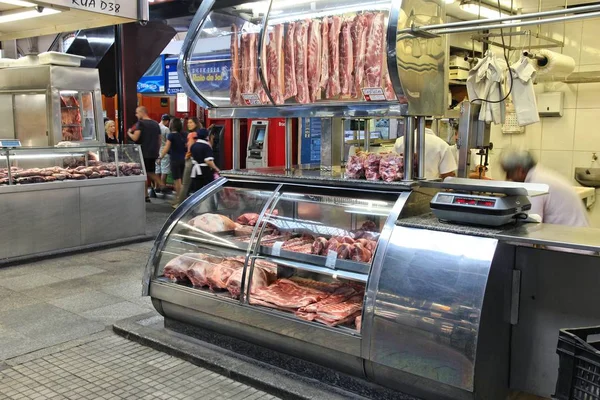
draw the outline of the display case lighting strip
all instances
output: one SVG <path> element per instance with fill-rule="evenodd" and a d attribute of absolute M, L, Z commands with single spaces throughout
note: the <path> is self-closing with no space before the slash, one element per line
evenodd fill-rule
<path fill-rule="evenodd" d="M 55 14 L 60 13 L 61 11 L 51 8 L 44 7 L 41 11 L 34 9 L 25 11 L 21 11 L 12 13 L 7 13 L 0 15 L 0 23 L 5 23 L 34 18 Z"/>
<path fill-rule="evenodd" d="M 19 0 L 0 0 L 0 3 L 5 4 L 18 6 L 23 7 L 34 7 L 37 5 L 35 4 L 30 2 Z"/>

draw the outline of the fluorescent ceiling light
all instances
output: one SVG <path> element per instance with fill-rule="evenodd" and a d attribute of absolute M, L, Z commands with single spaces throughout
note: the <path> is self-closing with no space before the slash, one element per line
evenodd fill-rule
<path fill-rule="evenodd" d="M 18 6 L 25 7 L 33 7 L 37 5 L 35 4 L 30 2 L 19 0 L 0 0 L 0 3 Z"/>
<path fill-rule="evenodd" d="M 461 10 L 476 16 L 481 16 L 482 18 L 489 19 L 495 18 L 506 17 L 511 16 L 505 13 L 481 4 L 481 6 L 478 4 L 468 2 L 464 2 L 459 5 Z"/>
<path fill-rule="evenodd" d="M 49 15 L 60 13 L 61 11 L 55 9 L 44 7 L 41 13 L 34 9 L 35 10 L 21 11 L 23 12 L 8 13 L 0 15 L 0 23 L 5 23 L 34 18 Z"/>
<path fill-rule="evenodd" d="M 452 4 L 457 0 L 445 0 L 445 4 Z"/>

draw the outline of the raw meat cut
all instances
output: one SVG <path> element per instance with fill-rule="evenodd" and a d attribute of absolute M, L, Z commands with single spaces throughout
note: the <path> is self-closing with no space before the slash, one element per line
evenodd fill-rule
<path fill-rule="evenodd" d="M 241 284 L 242 276 L 244 272 L 244 268 L 240 268 L 235 270 L 231 275 L 227 281 L 226 288 L 233 298 L 239 298 L 241 291 Z M 258 288 L 266 287 L 269 283 L 269 274 L 262 268 L 255 266 L 251 286 L 252 284 L 251 293 L 254 293 Z M 247 284 L 250 271 L 250 267 L 246 271 L 246 284 Z"/>
<path fill-rule="evenodd" d="M 329 76 L 329 18 L 325 17 L 321 24 L 321 33 L 322 55 L 321 63 L 320 82 L 320 87 L 325 90 L 327 87 Z"/>
<path fill-rule="evenodd" d="M 296 101 L 301 104 L 308 104 L 310 101 L 310 95 L 308 83 L 308 29 L 309 25 L 307 21 L 296 22 L 295 35 L 295 47 L 296 51 L 295 66 L 295 70 L 297 89 Z"/>
<path fill-rule="evenodd" d="M 212 233 L 234 231 L 236 227 L 236 223 L 230 219 L 222 215 L 218 214 L 213 214 L 207 213 L 196 217 L 192 219 L 187 224 L 206 232 Z"/>
<path fill-rule="evenodd" d="M 361 238 L 356 240 L 357 244 L 360 243 L 361 245 L 372 253 L 375 251 L 377 244 L 377 242 L 373 240 L 363 239 L 365 238 Z"/>
<path fill-rule="evenodd" d="M 351 254 L 353 246 L 353 245 L 347 243 L 343 243 L 341 244 L 340 244 L 337 250 L 338 255 L 337 256 L 338 259 L 350 259 Z"/>
<path fill-rule="evenodd" d="M 280 279 L 269 286 L 255 290 L 255 293 L 250 296 L 250 304 L 256 304 L 257 301 L 267 302 L 277 307 L 288 308 L 300 308 L 319 301 L 328 295 L 324 292 L 319 290 L 301 286 L 293 281 L 286 279 Z"/>
<path fill-rule="evenodd" d="M 230 101 L 232 105 L 241 105 L 240 76 L 240 67 L 239 44 L 239 33 L 237 25 L 233 24 L 232 27 L 231 44 L 230 48 L 232 63 L 230 73 Z"/>
<path fill-rule="evenodd" d="M 332 327 L 335 326 L 348 323 L 352 321 L 353 323 L 356 317 L 361 315 L 362 311 L 363 310 L 359 310 L 352 314 L 346 317 L 340 318 L 331 318 L 325 317 L 320 314 L 317 314 L 316 321 Z"/>
<path fill-rule="evenodd" d="M 341 25 L 342 21 L 340 17 L 334 16 L 330 19 L 328 36 L 329 58 L 329 77 L 326 92 L 326 98 L 330 99 L 340 95 L 340 73 L 339 69 L 340 59 L 340 51 L 339 40 L 341 29 Z"/>
<path fill-rule="evenodd" d="M 359 14 L 354 18 L 353 33 L 353 45 L 354 67 L 354 77 L 353 92 L 352 90 L 353 97 L 358 97 L 361 93 L 363 85 L 365 73 L 365 66 L 367 39 L 369 24 L 369 19 L 367 15 L 363 14 Z"/>
<path fill-rule="evenodd" d="M 312 246 L 312 254 L 321 255 L 323 255 L 328 242 L 324 237 L 318 237 L 314 242 Z"/>
<path fill-rule="evenodd" d="M 366 158 L 364 162 L 365 176 L 367 180 L 380 180 L 380 171 L 379 173 L 380 168 L 381 154 L 369 153 Z"/>
<path fill-rule="evenodd" d="M 356 330 L 360 332 L 361 331 L 362 319 L 361 315 L 358 315 L 355 319 Z"/>
<path fill-rule="evenodd" d="M 239 225 L 235 228 L 234 232 L 234 236 L 251 236 L 254 230 L 253 226 L 245 225 Z M 248 240 L 250 239 L 249 237 Z"/>
<path fill-rule="evenodd" d="M 213 266 L 207 273 L 206 278 L 207 283 L 211 290 L 220 289 L 227 289 L 228 280 L 235 271 L 239 269 L 243 269 L 244 263 L 239 261 L 230 259 L 227 259 L 222 262 L 218 264 Z"/>
<path fill-rule="evenodd" d="M 245 225 L 255 226 L 258 221 L 259 217 L 259 214 L 255 213 L 247 213 L 240 215 L 236 220 L 236 222 L 240 224 Z"/>
<path fill-rule="evenodd" d="M 80 109 L 80 106 L 77 100 L 74 96 L 60 96 L 61 102 L 61 113 L 62 135 L 62 141 L 83 141 L 82 128 L 82 121 Z"/>
<path fill-rule="evenodd" d="M 328 282 L 317 281 L 312 279 L 303 278 L 295 276 L 288 279 L 299 284 L 299 285 L 320 290 L 328 293 L 332 293 L 344 285 L 343 283 L 339 282 L 328 283 Z"/>
<path fill-rule="evenodd" d="M 377 13 L 369 15 L 369 31 L 367 37 L 367 45 L 365 65 L 365 86 L 369 88 L 382 88 L 382 64 L 384 52 L 385 30 L 384 32 L 385 18 L 384 13 Z"/>
<path fill-rule="evenodd" d="M 257 49 L 258 33 L 243 33 L 241 37 L 241 63 L 242 67 L 241 69 L 242 83 L 241 87 L 242 94 L 249 94 L 256 93 L 258 86 L 258 81 L 257 58 Z"/>
<path fill-rule="evenodd" d="M 364 167 L 364 163 L 366 156 L 364 153 L 359 153 L 355 155 L 351 155 L 346 165 L 346 177 L 349 179 L 359 179 L 364 177 L 365 171 Z"/>
<path fill-rule="evenodd" d="M 196 287 L 208 286 L 207 276 L 211 271 L 213 264 L 205 261 L 200 261 L 195 263 L 187 270 L 186 274 L 191 283 Z"/>
<path fill-rule="evenodd" d="M 386 182 L 390 182 L 402 180 L 404 176 L 404 172 L 403 157 L 395 152 L 393 152 L 383 155 L 382 155 L 379 172 L 382 180 Z"/>
<path fill-rule="evenodd" d="M 340 71 L 340 94 L 343 96 L 351 95 L 353 83 L 353 75 L 354 63 L 352 35 L 353 21 L 348 19 L 341 24 L 340 47 L 339 53 Z"/>
<path fill-rule="evenodd" d="M 320 99 L 321 95 L 320 79 L 321 67 L 321 51 L 322 49 L 321 24 L 319 20 L 311 20 L 309 25 L 308 36 L 307 70 L 309 94 L 310 102 L 313 103 Z"/>
<path fill-rule="evenodd" d="M 328 242 L 327 246 L 324 252 L 324 255 L 326 255 L 330 252 L 328 251 L 333 251 L 337 252 L 341 244 L 336 238 L 331 238 Z"/>
<path fill-rule="evenodd" d="M 267 53 L 268 79 L 266 82 L 268 82 L 269 90 L 275 104 L 279 105 L 284 103 L 284 53 L 283 49 L 284 31 L 284 24 L 279 24 L 274 26 L 273 31 L 269 33 L 269 43 L 267 46 Z"/>
<path fill-rule="evenodd" d="M 359 243 L 355 243 L 352 248 L 351 251 L 351 260 L 359 262 L 369 262 L 371 259 L 372 255 L 371 251 L 366 248 L 363 244 Z"/>
<path fill-rule="evenodd" d="M 297 88 L 295 70 L 295 59 L 296 55 L 295 42 L 295 23 L 288 23 L 286 27 L 284 46 L 284 75 L 285 79 L 284 98 L 285 100 L 297 95 Z"/>
<path fill-rule="evenodd" d="M 343 302 L 326 305 L 320 308 L 318 312 L 317 320 L 331 326 L 337 325 L 341 323 L 346 322 L 346 318 L 353 316 L 352 320 L 356 319 L 355 318 L 354 314 L 361 311 L 363 300 L 363 295 L 356 295 Z"/>
<path fill-rule="evenodd" d="M 352 237 L 348 236 L 336 236 L 335 239 L 340 243 L 354 244 L 355 242 L 355 241 Z"/>
<path fill-rule="evenodd" d="M 360 229 L 365 231 L 376 232 L 378 231 L 378 227 L 377 227 L 376 223 L 370 220 L 367 220 L 362 224 Z"/>
<path fill-rule="evenodd" d="M 317 313 L 326 306 L 331 304 L 335 304 L 343 302 L 347 300 L 356 294 L 356 291 L 352 287 L 346 286 L 342 286 L 330 295 L 324 299 L 316 303 L 313 303 L 299 310 L 307 312 Z"/>

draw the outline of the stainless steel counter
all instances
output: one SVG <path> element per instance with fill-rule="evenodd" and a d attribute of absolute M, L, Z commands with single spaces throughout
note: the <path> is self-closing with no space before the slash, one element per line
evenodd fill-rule
<path fill-rule="evenodd" d="M 548 224 L 525 224 L 517 228 L 497 234 L 498 239 L 512 244 L 519 245 L 549 246 L 558 248 L 596 252 L 600 252 L 600 229 L 590 228 L 572 227 Z"/>
<path fill-rule="evenodd" d="M 0 264 L 30 256 L 36 256 L 64 250 L 71 250 L 96 244 L 106 244 L 124 239 L 144 236 L 146 227 L 144 196 L 145 176 L 130 176 L 126 177 L 7 186 L 0 187 L 0 211 L 4 229 L 0 230 Z"/>

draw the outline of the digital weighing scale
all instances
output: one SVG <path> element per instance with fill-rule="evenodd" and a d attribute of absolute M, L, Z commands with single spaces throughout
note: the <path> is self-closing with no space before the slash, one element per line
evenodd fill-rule
<path fill-rule="evenodd" d="M 488 226 L 499 226 L 514 222 L 516 218 L 527 219 L 527 212 L 532 208 L 528 197 L 546 194 L 548 193 L 548 186 L 539 184 L 527 184 L 511 182 L 488 181 L 454 178 L 448 178 L 443 182 L 435 186 L 449 191 L 438 192 L 433 198 L 430 204 L 433 213 L 438 219 L 452 222 Z"/>

